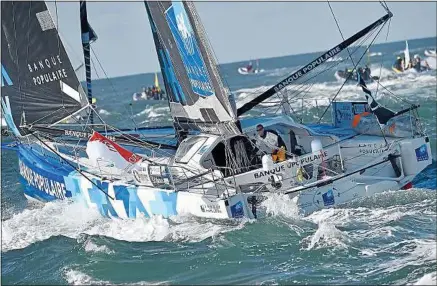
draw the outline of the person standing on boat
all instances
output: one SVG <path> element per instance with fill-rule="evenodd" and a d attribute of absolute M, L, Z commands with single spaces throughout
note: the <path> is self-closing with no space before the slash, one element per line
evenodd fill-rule
<path fill-rule="evenodd" d="M 398 56 L 393 66 L 395 69 L 401 72 L 405 71 L 404 70 L 404 64 L 403 59 L 399 56 Z"/>
<path fill-rule="evenodd" d="M 253 66 L 251 60 L 246 68 L 247 70 L 247 72 L 252 72 L 252 70 Z"/>
<path fill-rule="evenodd" d="M 148 96 L 147 92 L 146 87 L 143 87 L 142 89 L 141 98 L 146 99 L 148 98 Z"/>
<path fill-rule="evenodd" d="M 412 63 L 412 68 L 413 68 L 418 72 L 425 71 L 430 69 L 428 63 L 425 61 L 424 60 L 422 64 L 422 61 L 419 55 L 417 54 L 415 54 Z M 423 63 L 423 67 L 422 65 Z"/>
<path fill-rule="evenodd" d="M 285 159 L 286 144 L 276 131 L 270 130 L 265 130 L 263 125 L 262 124 L 258 124 L 257 126 L 258 140 L 264 143 L 267 147 L 271 148 L 271 152 L 273 161 L 284 161 Z"/>

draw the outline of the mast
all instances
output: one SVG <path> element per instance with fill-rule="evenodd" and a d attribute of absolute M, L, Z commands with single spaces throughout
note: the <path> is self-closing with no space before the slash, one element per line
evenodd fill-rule
<path fill-rule="evenodd" d="M 81 27 L 82 43 L 86 73 L 86 80 L 88 100 L 88 104 L 93 104 L 92 95 L 91 77 L 90 54 L 90 43 L 94 42 L 98 38 L 88 22 L 87 17 L 86 1 L 80 1 L 80 13 Z M 93 123 L 93 112 L 90 112 L 90 119 L 92 125 Z"/>
<path fill-rule="evenodd" d="M 333 57 L 345 49 L 356 41 L 361 38 L 374 29 L 381 25 L 387 21 L 392 17 L 392 13 L 387 10 L 387 14 L 355 34 L 338 45 L 330 49 L 326 52 L 286 78 L 266 91 L 250 101 L 246 103 L 238 109 L 237 116 L 240 116 L 254 107 L 263 101 L 267 99 L 305 75 L 309 72 L 325 62 L 325 61 Z"/>

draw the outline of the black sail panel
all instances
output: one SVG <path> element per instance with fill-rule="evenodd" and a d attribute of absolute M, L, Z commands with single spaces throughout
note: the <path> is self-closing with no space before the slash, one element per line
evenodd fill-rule
<path fill-rule="evenodd" d="M 228 129 L 231 133 L 239 133 L 238 129 L 235 124 L 235 114 L 228 99 L 228 90 L 224 88 L 219 75 L 209 47 L 206 43 L 206 38 L 201 28 L 199 19 L 192 4 L 177 1 L 171 2 L 145 2 L 146 8 L 148 14 L 166 88 L 170 104 L 171 113 L 177 129 L 199 129 L 207 133 L 223 132 L 223 129 L 217 130 L 221 123 L 227 123 Z"/>
<path fill-rule="evenodd" d="M 16 127 L 25 124 L 51 124 L 59 121 L 82 108 L 86 103 L 86 99 L 79 91 L 81 87 L 67 54 L 61 41 L 52 18 L 44 2 L 38 1 L 17 1 L 11 2 L 1 1 L 1 11 L 2 25 L 1 29 L 2 45 L 1 53 L 2 85 L 1 93 L 3 102 L 8 101 L 12 117 Z"/>

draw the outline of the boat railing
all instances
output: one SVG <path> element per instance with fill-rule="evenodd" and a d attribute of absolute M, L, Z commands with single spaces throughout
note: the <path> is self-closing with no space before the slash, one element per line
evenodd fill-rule
<path fill-rule="evenodd" d="M 231 187 L 227 184 L 222 176 L 218 176 L 213 169 L 209 169 L 202 172 L 190 169 L 184 166 L 176 166 L 166 165 L 165 168 L 160 169 L 159 173 L 153 174 L 153 178 L 157 179 L 152 183 L 154 187 L 166 188 L 170 188 L 176 191 L 200 192 L 204 195 L 213 195 L 217 197 L 224 195 L 229 196 Z M 160 178 L 167 178 L 169 183 L 164 183 Z M 150 171 L 152 168 L 149 167 L 149 175 L 152 180 L 152 175 Z M 154 167 L 165 167 L 162 165 L 158 166 L 151 166 Z"/>

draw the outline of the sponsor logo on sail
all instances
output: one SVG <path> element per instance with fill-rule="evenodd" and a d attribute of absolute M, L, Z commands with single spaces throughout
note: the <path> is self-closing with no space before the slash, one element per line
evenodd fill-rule
<path fill-rule="evenodd" d="M 32 79 L 35 85 L 40 85 L 63 79 L 68 77 L 68 76 L 64 68 L 60 68 L 63 63 L 59 54 L 55 56 L 52 56 L 32 62 L 27 64 L 29 72 L 33 75 Z"/>
<path fill-rule="evenodd" d="M 181 13 L 177 15 L 176 16 L 177 26 L 183 41 L 184 45 L 185 48 L 190 55 L 194 54 L 194 50 L 192 37 L 185 23 L 184 19 L 184 15 Z"/>
<path fill-rule="evenodd" d="M 214 94 L 213 88 L 211 84 L 209 75 L 197 41 L 195 37 L 194 32 L 185 10 L 184 3 L 182 2 L 173 1 L 171 6 L 166 13 L 166 19 L 175 42 L 180 56 L 182 60 L 193 92 L 200 96 L 210 96 Z"/>

